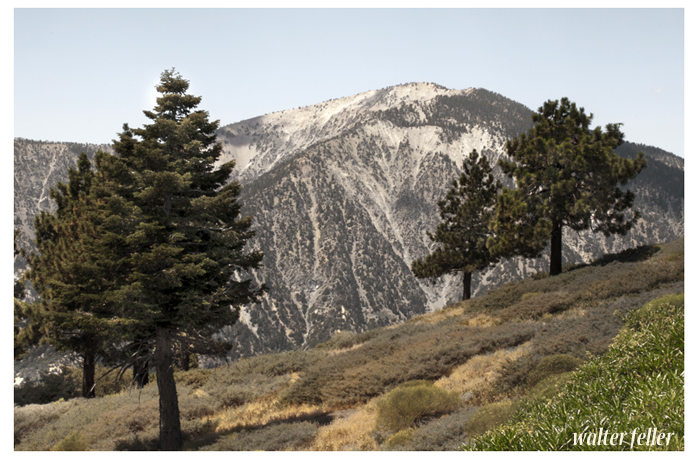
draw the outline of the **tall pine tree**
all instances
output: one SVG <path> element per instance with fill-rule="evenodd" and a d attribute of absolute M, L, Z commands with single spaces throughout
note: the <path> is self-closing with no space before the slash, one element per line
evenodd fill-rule
<path fill-rule="evenodd" d="M 236 323 L 240 306 L 255 300 L 261 292 L 251 284 L 251 279 L 242 280 L 247 270 L 258 268 L 263 254 L 257 252 L 244 252 L 244 246 L 253 235 L 250 217 L 240 219 L 240 206 L 237 202 L 240 190 L 238 182 L 228 182 L 235 163 L 229 162 L 217 167 L 216 163 L 222 151 L 222 145 L 216 141 L 215 133 L 219 122 L 209 122 L 207 111 L 195 110 L 202 98 L 186 94 L 190 83 L 173 70 L 163 72 L 157 90 L 160 94 L 155 110 L 143 112 L 153 122 L 139 129 L 131 129 L 127 124 L 114 144 L 115 156 L 98 155 L 98 169 L 106 175 L 103 189 L 126 209 L 123 220 L 129 222 L 130 229 L 114 238 L 122 238 L 123 246 L 127 248 L 130 273 L 123 286 L 114 293 L 112 303 L 124 322 L 128 322 L 129 336 L 135 343 L 152 345 L 160 402 L 160 441 L 162 450 L 179 450 L 182 446 L 178 402 L 173 370 L 176 355 L 190 352 L 223 354 L 227 348 L 212 338 L 222 327 Z"/>
<path fill-rule="evenodd" d="M 492 255 L 486 245 L 488 238 L 493 235 L 488 227 L 498 191 L 502 187 L 499 181 L 494 180 L 490 166 L 484 156 L 479 157 L 475 148 L 463 164 L 463 171 L 458 180 L 454 180 L 444 200 L 437 202 L 442 220 L 434 233 L 426 232 L 430 239 L 442 244 L 423 260 L 414 260 L 411 268 L 416 277 L 434 279 L 445 274 L 463 273 L 463 301 L 470 298 L 472 273 L 486 268 L 497 261 L 498 257 Z"/>
<path fill-rule="evenodd" d="M 576 231 L 590 229 L 608 236 L 612 234 L 625 234 L 639 217 L 638 211 L 627 215 L 635 196 L 631 191 L 622 191 L 618 185 L 624 185 L 644 168 L 646 163 L 641 152 L 634 160 L 617 157 L 612 150 L 622 144 L 624 135 L 620 130 L 621 124 L 608 124 L 604 132 L 599 126 L 591 130 L 590 126 L 593 116 L 563 97 L 560 101 L 548 101 L 533 115 L 534 129 L 506 143 L 506 153 L 513 161 L 500 160 L 499 165 L 508 176 L 516 180 L 517 189 L 504 191 L 498 198 L 493 227 L 497 235 L 488 243 L 493 252 L 504 256 L 519 255 L 534 257 L 539 256 L 550 242 L 550 276 L 562 273 L 562 242 L 563 228 L 568 227 Z"/>

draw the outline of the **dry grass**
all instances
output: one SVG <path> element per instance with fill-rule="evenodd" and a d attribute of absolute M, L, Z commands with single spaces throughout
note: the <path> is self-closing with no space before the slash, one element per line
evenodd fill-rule
<path fill-rule="evenodd" d="M 472 358 L 464 364 L 457 367 L 447 376 L 441 378 L 434 383 L 437 387 L 452 391 L 456 391 L 463 394 L 469 393 L 478 394 L 488 391 L 500 374 L 500 371 L 508 360 L 513 361 L 531 353 L 531 340 L 514 348 L 499 350 L 493 353 L 485 355 L 479 355 Z"/>
<path fill-rule="evenodd" d="M 488 327 L 495 326 L 499 325 L 503 323 L 502 319 L 491 316 L 489 313 L 481 313 L 473 317 L 467 319 L 461 322 L 461 325 L 475 327 L 479 327 L 483 328 Z"/>
<path fill-rule="evenodd" d="M 324 413 L 318 406 L 306 405 L 279 405 L 277 394 L 270 394 L 238 407 L 226 409 L 206 418 L 216 424 L 216 432 L 222 434 L 240 430 L 260 427 L 273 423 L 302 418 L 311 417 Z"/>
<path fill-rule="evenodd" d="M 349 347 L 343 348 L 326 351 L 328 355 L 334 356 L 335 355 L 340 354 L 357 349 L 363 346 L 366 343 L 359 343 Z"/>
<path fill-rule="evenodd" d="M 415 321 L 417 322 L 433 324 L 446 320 L 450 318 L 463 315 L 464 311 L 463 307 L 459 307 L 461 304 L 453 306 L 447 307 L 438 311 L 418 316 L 416 316 Z"/>
<path fill-rule="evenodd" d="M 345 418 L 338 419 L 326 426 L 320 427 L 316 436 L 309 448 L 312 451 L 375 451 L 380 449 L 378 444 L 372 435 L 376 422 L 378 398 L 376 398 L 356 410 L 356 412 Z"/>

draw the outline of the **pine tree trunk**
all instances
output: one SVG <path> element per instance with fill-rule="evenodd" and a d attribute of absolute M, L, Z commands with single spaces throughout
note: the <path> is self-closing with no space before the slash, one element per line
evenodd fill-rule
<path fill-rule="evenodd" d="M 156 343 L 155 354 L 157 378 L 157 383 L 159 394 L 160 424 L 160 435 L 161 451 L 172 451 L 181 450 L 183 445 L 176 388 L 173 372 L 173 366 L 174 360 L 171 339 L 168 329 L 158 329 L 156 333 Z"/>
<path fill-rule="evenodd" d="M 467 300 L 471 298 L 471 278 L 472 274 L 473 273 L 464 271 L 463 276 L 463 288 L 462 301 Z"/>
<path fill-rule="evenodd" d="M 184 350 L 182 353 L 181 363 L 181 367 L 183 371 L 189 371 L 190 367 L 190 361 L 189 363 L 190 357 L 190 353 L 188 350 Z"/>
<path fill-rule="evenodd" d="M 148 363 L 145 359 L 142 361 L 138 361 L 134 366 L 134 381 L 136 385 L 139 389 L 143 388 L 144 386 L 148 384 L 149 376 L 149 372 Z"/>
<path fill-rule="evenodd" d="M 83 356 L 83 370 L 82 393 L 83 398 L 95 398 L 95 354 L 90 352 L 85 352 Z"/>
<path fill-rule="evenodd" d="M 551 237 L 550 271 L 550 276 L 554 276 L 562 273 L 562 226 L 561 222 L 554 222 Z"/>

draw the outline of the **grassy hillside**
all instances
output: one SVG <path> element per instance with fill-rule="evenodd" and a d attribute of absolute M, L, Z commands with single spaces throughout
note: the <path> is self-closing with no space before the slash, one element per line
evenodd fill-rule
<path fill-rule="evenodd" d="M 657 298 L 683 292 L 684 270 L 683 239 L 663 246 L 645 247 L 610 256 L 589 265 L 570 267 L 562 274 L 552 278 L 542 275 L 504 285 L 486 295 L 411 320 L 403 324 L 359 334 L 342 332 L 314 349 L 253 357 L 220 368 L 176 373 L 185 447 L 194 450 L 453 450 L 511 418 L 521 428 L 533 402 L 567 390 L 575 368 L 581 373 L 605 354 L 624 324 L 626 315 Z M 15 406 L 15 450 L 146 450 L 158 448 L 158 398 L 155 383 L 140 391 L 126 390 L 91 400 L 75 398 L 39 405 Z M 628 387 L 635 373 L 617 375 L 613 370 L 605 381 Z M 492 440 L 495 449 L 513 449 L 500 440 Z M 480 437 L 469 446 L 488 450 L 486 445 Z M 531 448 L 556 449 L 545 445 Z M 673 387 L 680 383 L 669 379 Z"/>
<path fill-rule="evenodd" d="M 485 434 L 474 439 L 465 449 L 478 450 L 684 450 L 684 294 L 661 296 L 628 315 L 626 324 L 606 354 L 583 365 L 569 379 L 567 385 L 557 388 L 552 397 L 537 395 L 525 401 L 506 425 L 491 429 Z"/>

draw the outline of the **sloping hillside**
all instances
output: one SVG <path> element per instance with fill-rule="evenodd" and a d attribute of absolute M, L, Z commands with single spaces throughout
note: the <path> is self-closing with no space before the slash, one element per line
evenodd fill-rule
<path fill-rule="evenodd" d="M 535 384 L 561 369 L 544 365 L 552 356 L 564 361 L 565 372 L 596 356 L 603 355 L 623 325 L 625 316 L 656 298 L 684 291 L 684 239 L 662 246 L 648 246 L 605 257 L 590 265 L 569 266 L 562 275 L 551 278 L 544 274 L 504 285 L 484 295 L 430 314 L 416 316 L 405 323 L 356 334 L 346 331 L 312 349 L 246 358 L 220 368 L 176 373 L 186 447 L 193 450 L 376 450 L 384 449 L 453 450 L 469 439 L 468 429 L 481 408 L 496 402 L 511 402 L 542 388 Z M 127 390 L 90 401 L 76 398 L 44 405 L 15 406 L 15 450 L 71 449 L 124 450 L 156 449 L 158 443 L 157 388 L 152 383 L 140 392 Z M 20 388 L 15 394 L 25 399 L 48 388 L 31 387 L 31 392 Z M 421 396 L 400 398 L 407 393 Z"/>

